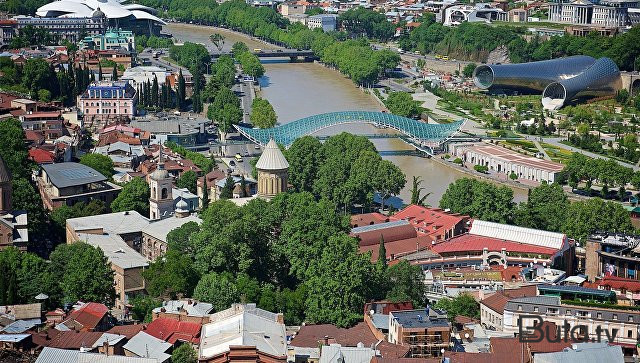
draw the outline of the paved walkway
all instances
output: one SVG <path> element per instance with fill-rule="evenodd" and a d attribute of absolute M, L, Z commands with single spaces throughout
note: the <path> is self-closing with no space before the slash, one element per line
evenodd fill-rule
<path fill-rule="evenodd" d="M 548 155 L 546 151 L 542 146 L 539 141 L 535 140 L 533 140 L 534 143 L 537 148 L 543 155 L 545 160 L 549 160 L 550 162 L 551 158 Z"/>
<path fill-rule="evenodd" d="M 562 148 L 588 156 L 592 158 L 607 159 L 611 159 L 615 161 L 620 165 L 631 168 L 635 171 L 640 170 L 640 166 L 631 164 L 629 163 L 614 159 L 604 155 L 594 153 L 584 150 L 567 145 L 560 142 L 565 138 L 543 138 L 544 142 L 548 143 L 555 146 Z"/>

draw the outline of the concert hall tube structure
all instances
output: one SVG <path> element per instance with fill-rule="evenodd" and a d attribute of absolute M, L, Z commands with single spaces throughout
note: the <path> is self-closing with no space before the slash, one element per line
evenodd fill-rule
<path fill-rule="evenodd" d="M 609 58 L 604 57 L 599 59 L 591 66 L 578 75 L 572 78 L 560 80 L 549 84 L 544 90 L 542 96 L 542 103 L 544 108 L 553 110 L 561 108 L 568 102 L 579 99 L 608 96 L 615 95 L 617 91 L 621 89 L 621 82 L 620 72 L 616 64 Z"/>
<path fill-rule="evenodd" d="M 502 64 L 480 65 L 474 70 L 473 77 L 474 82 L 477 87 L 482 89 L 516 91 L 523 93 L 542 93 L 547 86 L 552 83 L 561 80 L 575 77 L 593 65 L 597 61 L 589 56 L 580 55 L 534 62 L 515 64 Z"/>

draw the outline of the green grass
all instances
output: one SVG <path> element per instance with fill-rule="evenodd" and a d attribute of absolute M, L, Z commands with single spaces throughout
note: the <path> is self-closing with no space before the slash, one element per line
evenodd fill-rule
<path fill-rule="evenodd" d="M 560 163 L 565 164 L 573 153 L 572 151 L 552 145 L 547 143 L 541 142 L 540 144 L 547 153 L 552 160 L 552 161 Z"/>

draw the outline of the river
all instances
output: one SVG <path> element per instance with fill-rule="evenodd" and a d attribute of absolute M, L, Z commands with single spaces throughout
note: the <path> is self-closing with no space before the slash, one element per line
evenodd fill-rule
<path fill-rule="evenodd" d="M 265 63 L 266 75 L 260 79 L 261 96 L 269 100 L 277 114 L 279 123 L 283 124 L 311 115 L 335 111 L 356 110 L 367 110 L 378 111 L 382 109 L 373 96 L 366 94 L 338 72 L 315 63 L 291 63 L 273 60 Z M 426 158 L 411 156 L 385 155 L 383 157 L 398 166 L 406 174 L 407 184 L 398 196 L 406 202 L 410 200 L 413 175 L 423 179 L 424 192 L 430 193 L 425 202 L 433 206 L 437 206 L 448 185 L 466 174 Z M 189 25 L 169 24 L 165 32 L 171 32 L 177 40 L 196 42 L 210 45 L 209 36 L 214 32 L 214 28 Z M 342 131 L 370 134 L 380 132 L 389 134 L 389 130 L 381 130 L 366 124 L 350 124 L 338 126 L 323 130 L 321 134 L 334 134 Z M 267 44 L 253 40 L 243 35 L 225 30 L 216 29 L 226 38 L 224 48 L 228 50 L 235 41 L 243 41 L 251 48 L 270 48 Z M 405 150 L 413 148 L 399 139 L 373 139 L 375 146 L 381 151 Z M 526 199 L 527 193 L 524 189 L 514 188 L 514 198 L 517 203 Z"/>

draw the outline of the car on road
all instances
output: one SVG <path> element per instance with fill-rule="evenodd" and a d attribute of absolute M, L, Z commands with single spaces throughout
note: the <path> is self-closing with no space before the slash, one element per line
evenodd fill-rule
<path fill-rule="evenodd" d="M 236 161 L 239 162 L 243 162 L 243 159 L 241 154 L 240 153 L 236 153 L 235 156 L 234 155 Z"/>
<path fill-rule="evenodd" d="M 229 166 L 236 166 L 236 164 L 234 160 L 230 160 L 229 162 Z"/>

